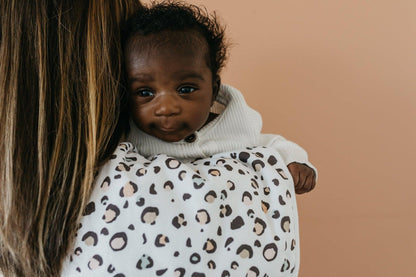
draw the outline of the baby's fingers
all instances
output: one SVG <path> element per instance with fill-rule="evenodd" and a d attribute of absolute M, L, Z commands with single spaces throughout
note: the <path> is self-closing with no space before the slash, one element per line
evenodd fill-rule
<path fill-rule="evenodd" d="M 307 174 L 301 174 L 300 181 L 298 182 L 300 182 L 296 188 L 295 186 L 295 192 L 298 194 L 302 194 L 310 191 L 314 189 L 314 188 L 316 184 L 314 171 L 313 173 Z"/>
<path fill-rule="evenodd" d="M 308 192 L 314 189 L 315 185 L 316 185 L 315 176 L 314 174 L 309 174 L 311 175 L 308 175 L 305 181 L 304 186 L 303 186 L 306 191 L 307 192 Z"/>
<path fill-rule="evenodd" d="M 296 163 L 298 162 L 293 162 L 288 165 L 288 168 L 292 176 L 295 188 L 295 192 L 298 194 L 302 194 L 310 191 L 314 189 L 316 184 L 316 178 L 315 171 L 311 168 L 304 164 Z"/>
<path fill-rule="evenodd" d="M 289 172 L 290 172 L 292 177 L 295 188 L 297 188 L 299 186 L 299 182 L 301 177 L 300 171 L 298 165 L 296 163 L 292 163 L 288 165 Z"/>

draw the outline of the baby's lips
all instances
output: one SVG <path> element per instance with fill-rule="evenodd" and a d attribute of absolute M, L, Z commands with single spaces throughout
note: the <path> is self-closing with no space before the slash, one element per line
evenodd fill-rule
<path fill-rule="evenodd" d="M 177 130 L 178 128 L 173 125 L 162 125 L 158 127 L 159 129 L 160 130 L 164 132 L 173 132 Z"/>
<path fill-rule="evenodd" d="M 180 124 L 179 124 L 175 122 L 170 121 L 166 122 L 161 122 L 161 123 L 157 125 L 158 129 L 164 132 L 172 132 L 176 131 L 180 129 Z"/>

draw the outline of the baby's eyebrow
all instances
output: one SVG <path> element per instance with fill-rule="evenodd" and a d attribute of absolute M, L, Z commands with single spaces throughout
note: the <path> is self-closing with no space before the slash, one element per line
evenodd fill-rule
<path fill-rule="evenodd" d="M 175 78 L 179 80 L 192 79 L 199 79 L 204 81 L 205 80 L 202 74 L 198 73 L 199 72 L 189 71 L 179 71 L 181 72 L 176 72 L 174 75 Z"/>
<path fill-rule="evenodd" d="M 145 82 L 154 81 L 154 79 L 152 75 L 143 73 L 141 74 L 137 74 L 133 76 L 129 77 L 129 81 L 132 82 Z"/>

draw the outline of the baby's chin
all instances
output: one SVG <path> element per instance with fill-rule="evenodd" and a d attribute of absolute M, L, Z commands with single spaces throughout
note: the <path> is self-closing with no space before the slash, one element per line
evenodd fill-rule
<path fill-rule="evenodd" d="M 150 134 L 153 136 L 163 141 L 168 142 L 178 142 L 183 140 L 189 137 L 190 135 L 188 134 L 184 135 L 172 133 L 173 134 Z"/>
<path fill-rule="evenodd" d="M 174 138 L 172 137 L 173 138 L 167 137 L 168 138 L 164 137 L 157 137 L 161 140 L 167 142 L 178 142 L 184 139 L 183 137 L 178 138 Z"/>

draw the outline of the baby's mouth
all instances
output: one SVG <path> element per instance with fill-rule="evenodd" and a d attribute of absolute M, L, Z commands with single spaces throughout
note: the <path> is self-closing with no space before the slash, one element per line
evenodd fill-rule
<path fill-rule="evenodd" d="M 178 124 L 174 125 L 156 125 L 154 131 L 155 129 L 154 135 L 160 139 L 164 141 L 171 142 L 175 142 L 179 141 L 184 138 L 183 137 L 184 128 L 183 125 Z"/>
<path fill-rule="evenodd" d="M 159 130 L 160 131 L 164 133 L 170 133 L 175 132 L 180 130 L 180 124 L 170 123 L 162 123 L 163 124 L 159 124 L 157 127 Z"/>
<path fill-rule="evenodd" d="M 171 127 L 162 127 L 162 126 L 158 128 L 159 130 L 165 133 L 169 133 L 173 132 L 177 130 L 177 128 Z"/>

